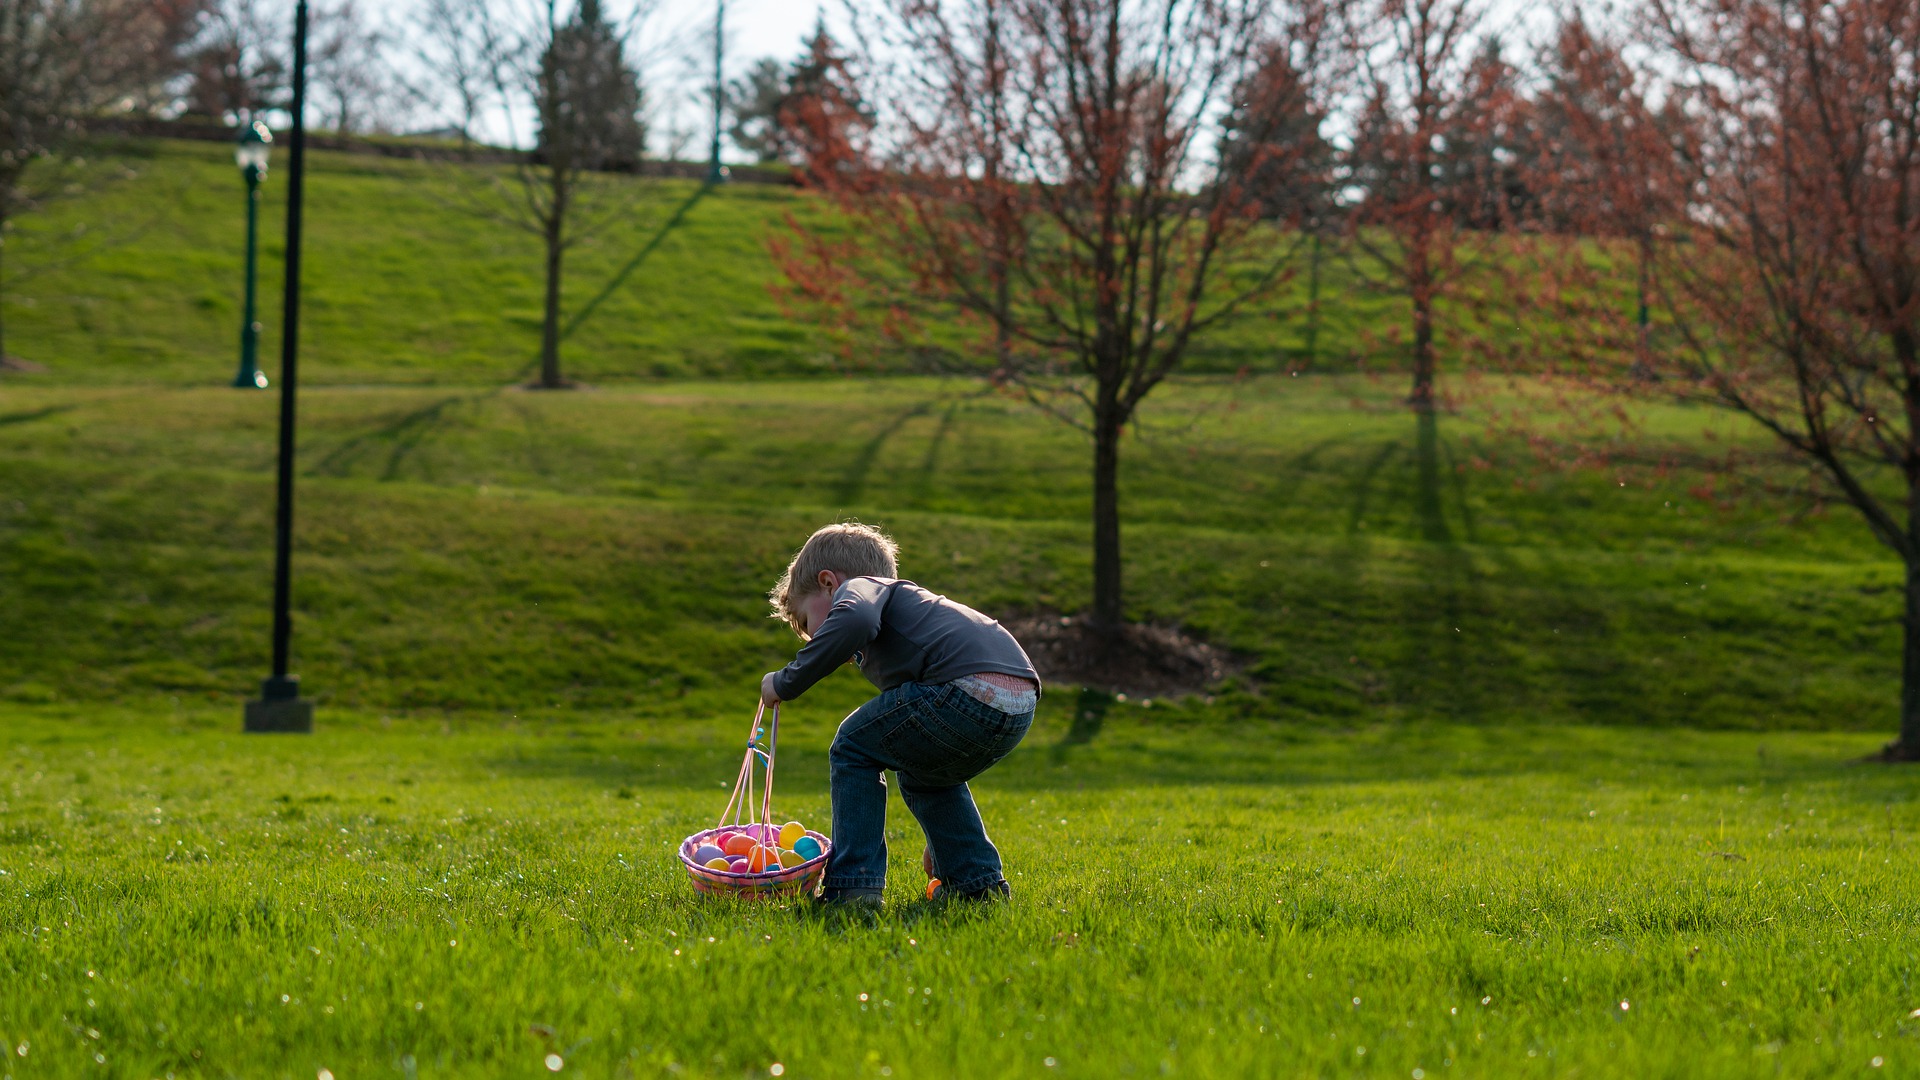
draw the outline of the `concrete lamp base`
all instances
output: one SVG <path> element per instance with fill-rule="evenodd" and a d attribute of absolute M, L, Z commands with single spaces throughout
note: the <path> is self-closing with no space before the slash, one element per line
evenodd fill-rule
<path fill-rule="evenodd" d="M 246 702 L 244 716 L 244 731 L 250 733 L 311 733 L 313 726 L 313 702 L 299 696 L 298 676 L 268 678 L 263 684 L 261 699 Z"/>

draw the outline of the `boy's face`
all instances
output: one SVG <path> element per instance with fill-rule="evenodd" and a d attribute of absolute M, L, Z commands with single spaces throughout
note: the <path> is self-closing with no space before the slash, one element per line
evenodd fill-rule
<path fill-rule="evenodd" d="M 840 575 L 829 572 L 822 572 L 816 584 L 816 590 L 800 599 L 796 606 L 796 612 L 803 635 L 810 638 L 827 618 L 832 606 L 834 592 L 842 582 Z"/>

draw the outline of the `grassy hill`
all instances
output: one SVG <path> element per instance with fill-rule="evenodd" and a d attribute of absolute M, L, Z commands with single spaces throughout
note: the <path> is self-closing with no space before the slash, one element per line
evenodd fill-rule
<path fill-rule="evenodd" d="M 541 251 L 537 237 L 502 220 L 498 170 L 315 151 L 309 156 L 302 373 L 315 384 L 509 382 L 525 376 L 537 355 L 542 300 Z M 225 146 L 153 140 L 121 145 L 111 152 L 137 175 L 22 220 L 7 253 L 7 350 L 50 369 L 42 380 L 218 385 L 236 368 L 245 229 L 242 185 Z M 692 182 L 614 177 L 603 180 L 612 219 L 568 255 L 564 296 L 569 328 L 562 356 L 571 375 L 593 382 L 685 375 L 741 376 L 900 369 L 907 361 L 876 349 L 849 357 L 810 325 L 789 321 L 768 290 L 779 276 L 766 247 L 767 237 L 818 213 L 813 200 L 791 189 L 743 184 L 706 189 Z M 1272 370 L 1301 361 L 1304 325 L 1289 313 L 1305 302 L 1305 278 L 1267 309 L 1203 342 L 1193 358 L 1197 371 Z M 286 182 L 284 151 L 262 190 L 262 367 L 277 369 Z M 1322 358 L 1372 350 L 1364 333 L 1398 308 L 1347 290 L 1338 264 L 1325 266 L 1326 313 L 1316 348 Z"/>
<path fill-rule="evenodd" d="M 760 600 L 786 555 L 814 525 L 849 514 L 887 525 L 904 541 L 906 574 L 993 612 L 1081 609 L 1088 591 L 1086 447 L 1079 435 L 968 383 L 873 380 L 692 383 L 555 396 L 494 388 L 318 389 L 302 401 L 297 664 L 324 702 L 368 708 L 724 710 L 794 646 Z M 1469 417 L 1444 417 L 1429 442 L 1386 391 L 1355 379 L 1282 378 L 1171 387 L 1122 459 L 1131 614 L 1186 626 L 1245 656 L 1248 677 L 1213 703 L 1212 712 L 1338 725 L 1425 718 L 1888 730 L 1897 674 L 1897 570 L 1844 514 L 1789 517 L 1778 502 L 1717 511 L 1686 495 L 1688 476 L 1624 485 L 1611 476 L 1539 472 Z M 237 697 L 264 669 L 275 400 L 230 389 L 7 389 L 0 417 L 0 609 L 0 695 L 22 701 Z M 1704 417 L 1675 409 L 1653 428 L 1696 435 Z M 855 700 L 862 684 L 850 675 L 829 691 L 835 707 Z"/>

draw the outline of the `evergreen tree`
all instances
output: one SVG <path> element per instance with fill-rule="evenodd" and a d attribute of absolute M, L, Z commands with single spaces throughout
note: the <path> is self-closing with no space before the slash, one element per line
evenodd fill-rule
<path fill-rule="evenodd" d="M 761 59 L 744 78 L 735 81 L 728 95 L 734 121 L 729 133 L 736 145 L 762 162 L 786 162 L 812 173 L 824 169 L 843 167 L 857 156 L 860 137 L 874 125 L 874 114 L 860 93 L 846 59 L 821 20 L 816 25 L 800 56 L 784 68 L 774 59 Z"/>
<path fill-rule="evenodd" d="M 728 134 L 736 146 L 763 164 L 782 160 L 787 148 L 780 129 L 780 113 L 787 97 L 789 85 L 786 71 L 778 61 L 771 58 L 762 58 L 755 63 L 745 77 L 734 82 L 729 93 L 729 108 L 734 120 Z"/>
<path fill-rule="evenodd" d="M 1256 70 L 1236 86 L 1232 107 L 1221 120 L 1219 148 L 1224 174 L 1239 177 L 1265 216 L 1305 225 L 1320 219 L 1327 210 L 1328 182 L 1333 164 L 1332 148 L 1320 133 L 1325 111 L 1317 107 L 1299 69 L 1283 44 L 1266 47 Z"/>
<path fill-rule="evenodd" d="M 563 160 L 570 166 L 589 169 L 630 168 L 638 164 L 644 152 L 645 131 L 641 116 L 643 94 L 637 73 L 626 56 L 624 45 L 614 27 L 605 19 L 599 0 L 581 0 L 570 21 L 556 29 L 541 62 L 540 127 L 538 153 L 545 160 Z"/>

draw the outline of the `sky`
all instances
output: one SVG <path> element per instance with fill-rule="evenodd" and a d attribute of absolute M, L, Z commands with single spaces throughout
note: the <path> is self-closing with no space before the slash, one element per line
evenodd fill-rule
<path fill-rule="evenodd" d="M 805 35 L 812 29 L 825 4 L 824 0 L 725 0 L 726 54 L 725 68 L 730 79 L 739 77 L 757 59 L 768 56 L 787 62 L 799 54 Z M 688 45 L 702 56 L 697 75 L 678 61 L 670 60 L 661 64 L 661 74 L 678 84 L 683 95 L 690 90 L 704 91 L 711 83 L 711 30 L 716 9 L 715 0 L 655 0 L 660 5 L 650 20 L 653 35 L 672 39 L 677 51 L 688 51 Z M 698 101 L 680 101 L 667 119 L 699 134 L 694 142 L 704 148 L 710 128 L 710 98 Z"/>

